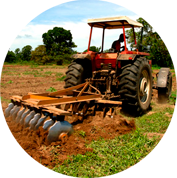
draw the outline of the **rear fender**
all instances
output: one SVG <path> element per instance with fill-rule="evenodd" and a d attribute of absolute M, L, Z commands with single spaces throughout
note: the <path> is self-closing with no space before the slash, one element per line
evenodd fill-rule
<path fill-rule="evenodd" d="M 161 68 L 158 74 L 157 75 L 157 87 L 164 88 L 167 86 L 168 75 L 170 70 L 169 68 Z"/>
<path fill-rule="evenodd" d="M 74 59 L 87 59 L 91 60 L 91 56 L 88 54 L 73 54 L 71 57 Z"/>

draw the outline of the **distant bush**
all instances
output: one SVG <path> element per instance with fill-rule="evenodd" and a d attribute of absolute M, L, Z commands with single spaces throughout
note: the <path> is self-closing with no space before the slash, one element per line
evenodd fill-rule
<path fill-rule="evenodd" d="M 16 56 L 14 52 L 12 51 L 8 51 L 7 56 L 6 54 L 5 62 L 12 63 L 16 62 Z"/>
<path fill-rule="evenodd" d="M 38 64 L 43 64 L 51 62 L 51 57 L 46 54 L 46 47 L 44 45 L 40 45 L 36 48 L 35 49 L 35 50 L 31 52 L 31 61 L 33 61 Z"/>

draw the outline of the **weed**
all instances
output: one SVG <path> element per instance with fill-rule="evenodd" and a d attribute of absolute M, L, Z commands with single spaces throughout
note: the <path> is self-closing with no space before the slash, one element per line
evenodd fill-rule
<path fill-rule="evenodd" d="M 3 83 L 0 84 L 2 86 L 0 87 L 5 87 L 5 84 Z"/>
<path fill-rule="evenodd" d="M 53 73 L 50 71 L 46 71 L 45 74 L 47 75 L 51 75 Z"/>
<path fill-rule="evenodd" d="M 79 130 L 79 135 L 83 137 L 83 138 L 87 136 L 86 135 L 85 131 L 81 130 L 80 132 Z"/>
<path fill-rule="evenodd" d="M 11 80 L 6 83 L 11 84 L 14 82 Z"/>
<path fill-rule="evenodd" d="M 62 76 L 62 77 L 55 79 L 58 81 L 63 81 L 66 77 L 67 76 Z"/>
<path fill-rule="evenodd" d="M 30 75 L 34 73 L 30 71 L 26 71 L 22 74 L 26 75 Z"/>
<path fill-rule="evenodd" d="M 55 88 L 51 87 L 45 91 L 53 92 L 57 91 Z"/>
<path fill-rule="evenodd" d="M 36 64 L 32 64 L 31 66 L 30 64 L 30 68 L 36 68 L 40 65 Z"/>
<path fill-rule="evenodd" d="M 57 75 L 56 76 L 58 77 L 63 75 L 64 74 L 59 72 L 55 74 Z"/>

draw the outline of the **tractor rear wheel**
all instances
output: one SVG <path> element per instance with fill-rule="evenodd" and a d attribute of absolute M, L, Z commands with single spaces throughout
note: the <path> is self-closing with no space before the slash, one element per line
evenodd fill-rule
<path fill-rule="evenodd" d="M 84 70 L 81 64 L 75 63 L 77 62 L 73 62 L 68 66 L 68 70 L 66 72 L 65 84 L 64 88 L 66 88 L 78 85 L 84 82 Z"/>
<path fill-rule="evenodd" d="M 149 64 L 145 57 L 138 57 L 133 64 L 129 64 L 123 67 L 122 68 L 122 72 L 120 76 L 119 91 L 119 93 L 121 97 L 123 109 L 130 110 L 139 115 L 148 110 L 149 109 L 152 95 L 152 78 L 151 69 Z"/>

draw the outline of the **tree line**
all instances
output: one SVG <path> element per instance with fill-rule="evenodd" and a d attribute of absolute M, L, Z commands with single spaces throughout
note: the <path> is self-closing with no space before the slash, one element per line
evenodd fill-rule
<path fill-rule="evenodd" d="M 5 61 L 6 62 L 12 63 L 26 61 L 32 61 L 38 64 L 42 64 L 53 63 L 60 65 L 64 63 L 70 63 L 72 54 L 78 52 L 73 50 L 74 47 L 78 47 L 76 45 L 72 40 L 72 35 L 70 30 L 66 30 L 61 27 L 55 27 L 42 35 L 43 43 L 44 44 L 40 45 L 33 50 L 30 45 L 24 46 L 21 51 L 18 47 L 14 52 L 9 50 L 6 56 Z M 158 66 L 165 67 L 173 67 L 172 60 L 167 48 L 157 32 L 154 31 L 151 25 L 146 22 L 142 17 L 136 20 L 143 24 L 143 37 L 141 40 L 141 30 L 135 32 L 136 34 L 137 46 L 141 47 L 141 51 L 148 52 L 151 54 L 147 58 L 152 61 L 153 64 Z M 128 42 L 132 51 L 134 47 L 134 39 L 133 30 L 126 30 L 126 34 L 128 37 Z M 90 49 L 92 51 L 99 52 L 102 47 L 91 46 Z M 108 49 L 103 52 L 108 52 Z"/>
<path fill-rule="evenodd" d="M 24 46 L 21 51 L 18 47 L 14 52 L 9 50 L 6 56 L 5 61 L 5 62 L 14 63 L 19 63 L 25 61 L 33 61 L 34 63 L 41 64 L 56 63 L 54 64 L 62 65 L 64 61 L 65 63 L 69 63 L 71 59 L 70 57 L 73 53 L 77 53 L 71 48 L 77 47 L 73 41 L 72 40 L 72 35 L 70 31 L 71 30 L 65 30 L 64 28 L 60 27 L 55 27 L 51 30 L 50 30 L 42 35 L 43 43 L 44 44 L 40 45 L 34 49 L 33 51 L 31 46 L 29 45 Z"/>

